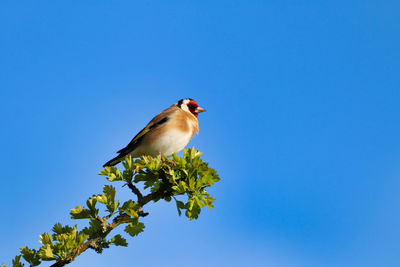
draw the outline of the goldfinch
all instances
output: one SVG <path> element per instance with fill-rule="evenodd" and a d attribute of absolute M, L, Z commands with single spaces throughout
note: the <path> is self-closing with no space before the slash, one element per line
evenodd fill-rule
<path fill-rule="evenodd" d="M 103 167 L 116 165 L 124 159 L 127 155 L 131 155 L 133 158 L 145 155 L 155 156 L 159 154 L 165 156 L 169 156 L 182 150 L 199 130 L 198 119 L 198 114 L 205 111 L 205 109 L 201 108 L 193 99 L 188 98 L 180 100 L 154 117 L 131 141 L 126 147 L 118 151 L 119 155 L 104 164 Z"/>

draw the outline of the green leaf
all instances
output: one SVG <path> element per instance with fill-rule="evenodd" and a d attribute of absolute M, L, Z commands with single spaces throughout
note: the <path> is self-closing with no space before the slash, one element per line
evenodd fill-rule
<path fill-rule="evenodd" d="M 53 245 L 51 235 L 49 233 L 45 233 L 41 235 L 39 235 L 40 240 L 39 242 L 44 245 L 48 245 L 51 246 Z"/>
<path fill-rule="evenodd" d="M 125 157 L 125 159 L 122 163 L 125 169 L 128 170 L 132 170 L 133 166 L 133 162 L 132 157 L 133 156 L 129 155 Z"/>
<path fill-rule="evenodd" d="M 207 197 L 206 200 L 207 205 L 210 210 L 214 207 L 212 204 L 214 200 L 215 202 L 215 198 L 211 197 Z"/>
<path fill-rule="evenodd" d="M 186 210 L 185 214 L 189 220 L 196 219 L 197 219 L 201 211 L 201 207 L 199 204 L 199 203 L 201 204 L 197 198 L 197 197 L 194 196 L 189 199 L 187 204 L 186 205 Z"/>
<path fill-rule="evenodd" d="M 106 179 L 110 181 L 123 181 L 124 179 L 124 178 L 122 174 L 116 167 L 106 167 L 98 174 L 101 175 L 106 176 Z"/>
<path fill-rule="evenodd" d="M 176 199 L 175 198 L 177 209 L 179 216 L 181 216 L 181 209 L 185 209 L 185 204 L 183 202 Z"/>
<path fill-rule="evenodd" d="M 72 232 L 73 228 L 67 225 L 63 226 L 60 223 L 56 223 L 53 227 L 52 229 L 56 236 L 57 235 L 58 235 Z M 55 239 L 54 236 L 53 234 L 53 239 Z"/>
<path fill-rule="evenodd" d="M 89 198 L 86 202 L 86 204 L 89 210 L 90 210 L 90 214 L 93 218 L 97 217 L 98 211 L 99 210 L 95 208 L 97 201 L 97 200 L 94 196 L 93 198 Z"/>
<path fill-rule="evenodd" d="M 40 248 L 38 254 L 42 260 L 49 261 L 54 260 L 55 258 L 54 256 L 52 247 L 48 245 L 47 245 Z"/>
<path fill-rule="evenodd" d="M 172 154 L 172 160 L 176 163 L 174 164 L 179 164 L 181 162 L 181 158 L 177 155 L 176 154 Z"/>
<path fill-rule="evenodd" d="M 129 200 L 125 202 L 124 203 L 120 209 L 120 212 L 124 212 L 130 216 L 138 218 L 139 217 L 137 213 L 137 212 L 140 208 L 139 204 L 131 200 Z"/>
<path fill-rule="evenodd" d="M 100 194 L 94 197 L 97 199 L 95 200 L 103 204 L 107 204 L 108 203 L 108 199 L 106 195 L 102 194 Z"/>
<path fill-rule="evenodd" d="M 112 239 L 110 239 L 109 243 L 112 243 L 117 246 L 123 246 L 127 247 L 128 245 L 128 244 L 125 238 L 124 238 L 119 234 L 115 235 Z"/>
<path fill-rule="evenodd" d="M 103 190 L 104 194 L 106 195 L 108 200 L 113 201 L 111 202 L 115 201 L 116 189 L 112 186 L 108 185 L 104 185 Z"/>
<path fill-rule="evenodd" d="M 54 245 L 52 249 L 53 254 L 55 255 L 61 260 L 65 259 L 69 254 L 86 240 L 88 236 L 84 231 L 80 232 L 78 232 L 76 226 L 72 227 L 74 228 L 69 227 L 65 227 L 63 230 L 64 233 L 59 234 L 55 234 L 53 235 Z M 69 232 L 64 231 L 68 230 L 71 229 Z"/>
<path fill-rule="evenodd" d="M 129 222 L 125 229 L 125 233 L 126 232 L 133 237 L 137 235 L 142 232 L 145 227 L 143 223 L 138 222 L 138 220 L 136 220 L 132 222 Z"/>
<path fill-rule="evenodd" d="M 107 210 L 112 216 L 116 210 L 117 210 L 119 206 L 119 202 L 117 201 L 113 202 L 108 202 L 106 206 L 107 208 Z"/>
<path fill-rule="evenodd" d="M 91 218 L 91 214 L 90 210 L 89 210 L 85 208 L 82 209 L 82 207 L 77 205 L 75 209 L 71 209 L 70 214 L 72 219 L 86 219 Z"/>
<path fill-rule="evenodd" d="M 100 224 L 102 223 L 97 220 L 91 220 L 89 223 L 89 227 L 86 227 L 81 231 L 85 234 L 91 237 L 101 232 L 102 225 Z"/>
<path fill-rule="evenodd" d="M 105 204 L 106 204 L 107 210 L 112 215 L 119 206 L 119 202 L 115 200 L 116 191 L 114 187 L 109 185 L 105 185 L 103 188 L 103 191 L 106 197 L 107 201 Z"/>
<path fill-rule="evenodd" d="M 24 265 L 24 264 L 20 262 L 21 256 L 22 255 L 17 255 L 12 261 L 13 267 L 23 267 Z M 5 265 L 3 266 L 5 267 Z"/>
<path fill-rule="evenodd" d="M 41 263 L 40 258 L 38 255 L 36 250 L 34 249 L 30 249 L 27 247 L 20 247 L 22 256 L 26 262 L 27 261 L 31 266 L 36 266 L 40 264 Z"/>
<path fill-rule="evenodd" d="M 75 240 L 76 246 L 74 247 L 76 247 L 84 243 L 89 236 L 90 235 L 86 234 L 82 229 L 82 231 L 77 233 Z"/>

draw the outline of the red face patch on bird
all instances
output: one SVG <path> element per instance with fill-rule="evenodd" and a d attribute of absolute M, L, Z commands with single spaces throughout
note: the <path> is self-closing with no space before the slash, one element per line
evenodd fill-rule
<path fill-rule="evenodd" d="M 197 117 L 199 115 L 196 112 L 196 108 L 200 107 L 199 106 L 194 100 L 191 100 L 187 105 L 187 106 L 189 110 L 193 115 Z"/>

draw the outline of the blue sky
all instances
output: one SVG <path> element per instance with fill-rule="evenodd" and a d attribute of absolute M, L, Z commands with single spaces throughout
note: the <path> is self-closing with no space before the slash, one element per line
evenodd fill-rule
<path fill-rule="evenodd" d="M 71 266 L 223 266 L 399 266 L 400 150 L 400 75 L 400 5 L 398 1 L 154 1 L 90 1 L 72 3 L 65 1 L 1 1 L 0 6 L 0 111 L 2 115 L 0 136 L 2 180 L 0 234 L 0 260 L 8 264 L 20 246 L 38 247 L 38 235 L 49 230 L 55 222 L 74 224 L 68 217 L 69 209 L 84 203 L 88 196 L 100 192 L 105 180 L 97 175 L 103 163 L 111 158 L 123 146 L 156 114 L 181 98 L 192 97 L 208 112 L 199 115 L 200 133 L 188 144 L 204 152 L 203 158 L 218 171 L 222 179 L 210 192 L 217 198 L 215 209 L 202 213 L 198 221 L 190 221 L 177 215 L 174 203 L 158 203 L 147 208 L 151 214 L 144 219 L 146 230 L 137 238 L 128 238 L 129 248 L 112 248 L 99 255 L 91 251 L 79 257 Z M 130 196 L 125 187 L 119 193 L 121 200 Z"/>

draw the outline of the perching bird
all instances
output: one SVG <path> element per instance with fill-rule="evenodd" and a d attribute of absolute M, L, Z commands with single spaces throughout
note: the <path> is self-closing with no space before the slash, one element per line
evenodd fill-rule
<path fill-rule="evenodd" d="M 188 98 L 179 101 L 163 111 L 156 116 L 148 123 L 146 127 L 137 134 L 126 147 L 118 151 L 119 155 L 104 164 L 103 167 L 116 165 L 123 160 L 127 155 L 131 155 L 133 158 L 145 155 L 155 156 L 159 154 L 165 156 L 169 156 L 182 150 L 199 130 L 197 114 L 205 111 L 205 109 L 199 107 L 197 103 L 192 99 Z"/>

